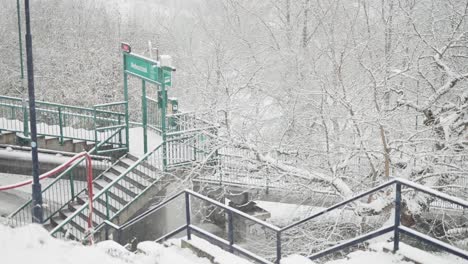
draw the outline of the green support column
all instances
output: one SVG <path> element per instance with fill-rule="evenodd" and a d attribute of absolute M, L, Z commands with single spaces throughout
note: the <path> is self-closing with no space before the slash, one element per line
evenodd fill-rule
<path fill-rule="evenodd" d="M 146 89 L 146 85 L 145 80 L 142 80 L 142 116 L 143 130 L 144 150 L 145 155 L 148 151 L 148 147 L 147 130 L 147 104 Z"/>
<path fill-rule="evenodd" d="M 126 102 L 125 109 L 125 113 L 126 133 L 126 147 L 128 153 L 129 151 L 129 143 L 130 145 L 129 138 L 129 105 L 128 86 L 128 75 L 126 72 L 126 57 L 124 54 L 123 58 L 124 64 L 124 101 Z"/>
<path fill-rule="evenodd" d="M 163 143 L 162 148 L 163 154 L 163 171 L 167 171 L 167 144 L 166 140 L 167 126 L 166 121 L 167 101 L 167 92 L 165 86 L 165 81 L 163 80 L 160 85 L 161 89 L 162 100 L 161 105 L 161 121 L 162 139 Z M 159 76 L 163 76 L 163 72 L 162 68 L 159 68 Z"/>

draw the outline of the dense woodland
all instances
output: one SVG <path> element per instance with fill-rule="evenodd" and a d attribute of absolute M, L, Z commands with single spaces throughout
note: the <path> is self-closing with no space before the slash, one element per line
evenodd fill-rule
<path fill-rule="evenodd" d="M 122 67 L 119 42 L 131 42 L 134 52 L 155 57 L 155 47 L 162 54 L 172 55 L 177 71 L 169 94 L 180 98 L 180 109 L 213 112 L 224 126 L 228 140 L 256 152 L 256 159 L 266 162 L 281 160 L 281 165 L 272 165 L 277 172 L 300 174 L 315 182 L 327 185 L 344 197 L 393 177 L 403 177 L 449 193 L 468 198 L 468 0 L 296 0 L 269 0 L 261 1 L 239 0 L 115 0 L 111 1 L 81 0 L 32 0 L 32 24 L 37 93 L 37 99 L 75 105 L 87 105 L 122 100 Z M 0 95 L 26 96 L 25 83 L 20 81 L 16 8 L 16 1 L 0 0 Z M 420 213 L 430 201 L 424 196 L 413 195 L 413 202 L 407 201 L 409 215 Z M 131 102 L 134 116 L 138 117 L 141 92 L 138 81 L 132 81 Z M 153 43 L 151 52 L 148 43 Z"/>

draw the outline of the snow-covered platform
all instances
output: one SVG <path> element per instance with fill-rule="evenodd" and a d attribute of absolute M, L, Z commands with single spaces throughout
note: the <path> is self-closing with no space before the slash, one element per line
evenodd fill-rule
<path fill-rule="evenodd" d="M 144 152 L 144 141 L 143 132 L 144 132 L 142 127 L 137 127 L 129 129 L 129 143 L 130 153 L 135 156 L 139 157 L 143 156 Z M 150 129 L 147 130 L 148 147 L 148 151 L 150 151 L 155 147 L 161 144 L 162 142 L 162 138 L 159 134 L 155 132 Z"/>

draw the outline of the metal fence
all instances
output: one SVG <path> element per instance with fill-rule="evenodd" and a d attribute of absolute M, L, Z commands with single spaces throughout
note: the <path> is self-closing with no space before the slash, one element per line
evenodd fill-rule
<path fill-rule="evenodd" d="M 39 136 L 47 136 L 59 138 L 61 145 L 67 139 L 86 141 L 91 141 L 97 143 L 105 139 L 109 138 L 109 134 L 113 132 L 120 127 L 126 126 L 125 119 L 125 113 L 121 108 L 127 103 L 123 102 L 99 105 L 92 108 L 77 107 L 45 102 L 37 101 L 36 106 L 37 130 Z M 26 100 L 18 98 L 4 96 L 0 96 L 0 129 L 22 133 L 25 137 L 29 137 L 29 107 Z M 120 146 L 122 148 L 128 148 L 125 138 L 122 134 L 124 130 L 121 130 L 118 139 L 110 139 L 108 143 Z M 118 112 L 109 108 L 113 106 L 120 106 Z M 113 129 L 102 129 L 111 127 Z M 100 131 L 95 129 L 100 127 Z"/>
<path fill-rule="evenodd" d="M 81 158 L 56 177 L 41 190 L 44 208 L 43 213 L 44 222 L 48 221 L 53 217 L 57 216 L 59 212 L 71 203 L 76 203 L 76 194 L 80 193 L 87 189 L 86 181 L 82 181 L 87 177 L 86 158 Z M 32 211 L 33 201 L 32 198 L 8 216 L 9 224 L 16 227 L 25 225 L 32 222 Z M 92 164 L 94 172 L 101 172 L 110 168 L 111 164 L 110 158 L 104 157 L 92 156 L 93 159 Z M 97 145 L 91 152 L 97 148 Z"/>
<path fill-rule="evenodd" d="M 396 178 L 367 191 L 327 208 L 321 210 L 306 218 L 281 228 L 253 217 L 238 210 L 190 190 L 185 190 L 167 199 L 162 203 L 158 205 L 120 226 L 108 221 L 104 221 L 97 231 L 104 229 L 113 229 L 116 234 L 116 240 L 120 243 L 122 231 L 142 220 L 149 215 L 165 207 L 180 196 L 185 197 L 185 224 L 169 232 L 156 240 L 158 242 L 168 239 L 181 232 L 185 231 L 189 241 L 193 233 L 197 234 L 222 247 L 232 252 L 240 254 L 260 263 L 275 263 L 279 264 L 284 255 L 283 251 L 286 241 L 289 245 L 292 239 L 296 239 L 301 243 L 305 242 L 300 236 L 292 237 L 288 236 L 288 232 L 304 225 L 323 215 L 328 214 L 344 206 L 350 205 L 366 196 L 379 192 L 390 187 L 394 187 L 394 224 L 382 227 L 370 232 L 359 235 L 351 239 L 314 253 L 307 257 L 313 260 L 328 255 L 391 232 L 394 234 L 393 251 L 399 251 L 400 235 L 404 234 L 461 258 L 468 260 L 468 252 L 442 241 L 402 225 L 402 202 L 403 188 L 419 192 L 453 203 L 462 208 L 468 209 L 468 202 L 403 179 Z M 254 223 L 270 233 L 268 237 L 274 248 L 274 256 L 268 255 L 264 256 L 254 253 L 255 248 L 246 249 L 245 243 L 237 243 L 236 232 L 236 226 L 233 221 L 236 217 L 245 219 Z M 223 211 L 227 220 L 227 236 L 224 238 L 196 226 L 192 222 L 192 203 L 196 200 L 200 200 Z M 294 253 L 294 249 L 287 252 Z"/>

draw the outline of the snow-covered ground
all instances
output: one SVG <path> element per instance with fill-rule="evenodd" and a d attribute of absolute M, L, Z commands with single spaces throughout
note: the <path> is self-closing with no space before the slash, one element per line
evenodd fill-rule
<path fill-rule="evenodd" d="M 52 238 L 43 228 L 37 225 L 29 225 L 24 227 L 13 229 L 0 224 L 0 263 L 11 264 L 28 264 L 33 262 L 37 263 L 58 264 L 151 264 L 207 264 L 211 263 L 208 259 L 195 256 L 190 250 L 181 248 L 175 245 L 166 247 L 160 244 L 149 241 L 138 243 L 138 253 L 134 254 L 124 249 L 123 247 L 112 241 L 105 241 L 92 246 L 84 246 L 76 242 L 64 241 Z M 235 263 L 242 264 L 241 262 L 219 262 L 223 264 L 231 264 Z"/>
<path fill-rule="evenodd" d="M 132 253 L 113 241 L 104 241 L 92 246 L 84 246 L 79 243 L 71 241 L 65 241 L 53 238 L 39 225 L 30 225 L 14 229 L 0 224 L 0 263 L 13 264 L 28 264 L 33 262 L 52 264 L 175 264 L 207 264 L 211 263 L 208 259 L 197 257 L 191 250 L 180 248 L 180 240 L 173 240 L 165 245 L 159 244 L 149 241 L 139 243 L 137 253 Z M 451 255 L 436 255 L 425 252 L 402 243 L 400 251 L 396 254 L 383 252 L 383 248 L 392 248 L 390 243 L 375 243 L 370 246 L 371 251 L 356 251 L 351 253 L 345 258 L 328 262 L 325 264 L 409 264 L 408 258 L 423 264 L 460 264 L 467 262 Z M 221 264 L 247 264 L 251 262 L 233 255 L 205 241 L 194 236 L 190 243 L 202 250 L 211 254 L 215 258 L 215 262 Z M 313 264 L 313 262 L 302 256 L 292 255 L 282 260 L 281 264 Z"/>
<path fill-rule="evenodd" d="M 271 217 L 267 221 L 272 223 L 278 226 L 284 226 L 305 218 L 324 209 L 323 207 L 318 207 L 285 203 L 264 201 L 257 200 L 256 202 L 258 206 L 264 209 L 270 213 Z M 330 213 L 320 219 L 320 220 L 329 219 L 335 219 L 339 217 L 356 218 L 356 215 L 351 212 L 337 210 Z"/>

